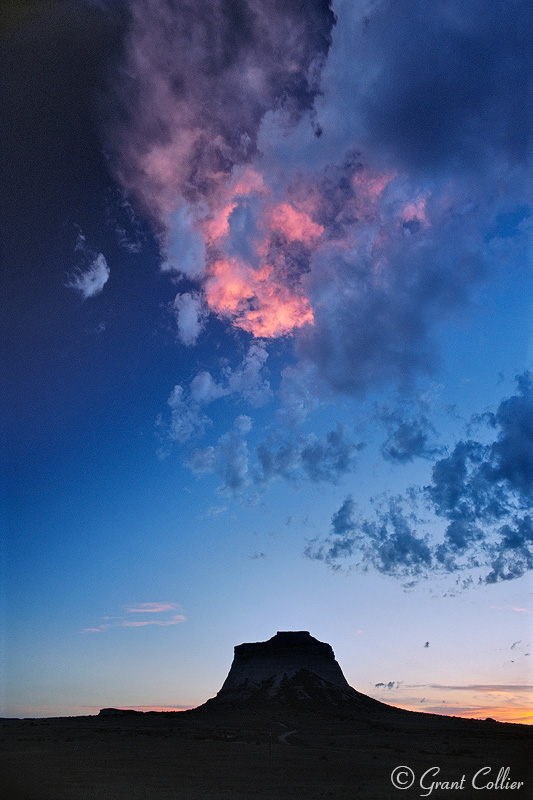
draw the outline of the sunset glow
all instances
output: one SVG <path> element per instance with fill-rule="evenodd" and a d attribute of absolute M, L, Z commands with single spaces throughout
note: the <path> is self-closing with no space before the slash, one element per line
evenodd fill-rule
<path fill-rule="evenodd" d="M 216 261 L 210 268 L 210 275 L 205 284 L 205 292 L 208 305 L 217 315 L 231 319 L 234 325 L 258 337 L 271 338 L 285 335 L 291 333 L 293 329 L 313 322 L 313 313 L 306 298 L 292 294 L 284 284 L 276 281 L 273 267 L 267 264 L 258 271 L 238 260 L 237 258 Z"/>

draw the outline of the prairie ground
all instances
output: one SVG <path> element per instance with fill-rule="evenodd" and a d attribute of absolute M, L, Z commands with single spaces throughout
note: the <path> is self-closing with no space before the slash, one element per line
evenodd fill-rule
<path fill-rule="evenodd" d="M 290 800 L 332 798 L 340 800 L 404 800 L 426 796 L 454 800 L 533 797 L 532 769 L 533 727 L 405 712 L 362 714 L 258 708 L 244 710 L 197 710 L 191 712 L 0 721 L 1 770 L 0 796 L 6 800 Z M 394 788 L 390 775 L 398 766 L 410 767 L 413 784 L 409 789 Z M 408 781 L 405 771 L 398 780 Z M 430 786 L 438 781 L 445 786 Z"/>

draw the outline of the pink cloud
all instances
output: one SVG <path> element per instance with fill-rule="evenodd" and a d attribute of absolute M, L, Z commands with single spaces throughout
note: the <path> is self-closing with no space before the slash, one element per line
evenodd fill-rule
<path fill-rule="evenodd" d="M 160 626 L 166 626 L 175 625 L 180 623 L 186 621 L 186 617 L 182 615 L 175 615 L 169 620 L 160 620 L 138 621 L 125 621 L 119 624 L 120 626 L 125 627 L 142 627 L 151 625 Z"/>
<path fill-rule="evenodd" d="M 124 617 L 108 616 L 100 618 L 103 620 L 114 620 L 111 622 L 102 622 L 100 625 L 83 629 L 80 633 L 98 633 L 113 628 L 121 627 L 136 628 L 152 625 L 161 627 L 177 625 L 186 621 L 186 617 L 182 614 L 174 614 L 162 619 L 149 619 L 139 620 L 125 619 Z M 171 602 L 146 602 L 124 607 L 128 614 L 155 614 L 164 615 L 171 611 L 182 608 L 177 603 Z"/>
<path fill-rule="evenodd" d="M 158 613 L 172 610 L 179 607 L 176 603 L 168 602 L 149 602 L 147 603 L 139 603 L 132 606 L 124 606 L 125 610 L 129 613 Z"/>
<path fill-rule="evenodd" d="M 533 614 L 533 609 L 531 609 L 520 607 L 510 606 L 512 605 L 504 606 L 497 606 L 493 605 L 489 608 L 497 610 L 510 610 L 515 612 L 519 612 L 529 614 Z"/>

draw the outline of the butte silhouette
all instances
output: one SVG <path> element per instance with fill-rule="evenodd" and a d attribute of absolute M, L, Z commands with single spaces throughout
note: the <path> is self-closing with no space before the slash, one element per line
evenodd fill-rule
<path fill-rule="evenodd" d="M 380 709 L 387 708 L 384 704 L 356 691 L 347 682 L 330 645 L 313 638 L 308 631 L 278 631 L 275 636 L 264 642 L 244 643 L 234 647 L 234 659 L 226 679 L 217 695 L 199 708 L 213 710 L 217 707 L 229 707 L 236 708 L 257 705 L 296 706 L 301 708 Z"/>

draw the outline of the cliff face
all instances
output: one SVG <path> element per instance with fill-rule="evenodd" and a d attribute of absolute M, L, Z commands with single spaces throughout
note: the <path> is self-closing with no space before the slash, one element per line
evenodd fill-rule
<path fill-rule="evenodd" d="M 304 669 L 343 689 L 350 688 L 329 644 L 318 641 L 306 631 L 278 631 L 276 635 L 266 642 L 246 643 L 234 647 L 234 659 L 229 673 L 219 693 L 237 691 L 246 687 L 257 686 L 267 679 L 276 678 L 278 684 L 284 675 L 289 677 Z"/>
<path fill-rule="evenodd" d="M 234 647 L 234 659 L 227 677 L 219 693 L 207 702 L 206 706 L 221 705 L 240 706 L 250 704 L 263 704 L 294 705 L 312 707 L 342 707 L 355 705 L 359 708 L 382 704 L 355 691 L 347 682 L 329 644 L 318 641 L 306 631 L 278 631 L 276 635 L 266 642 L 246 643 Z"/>

